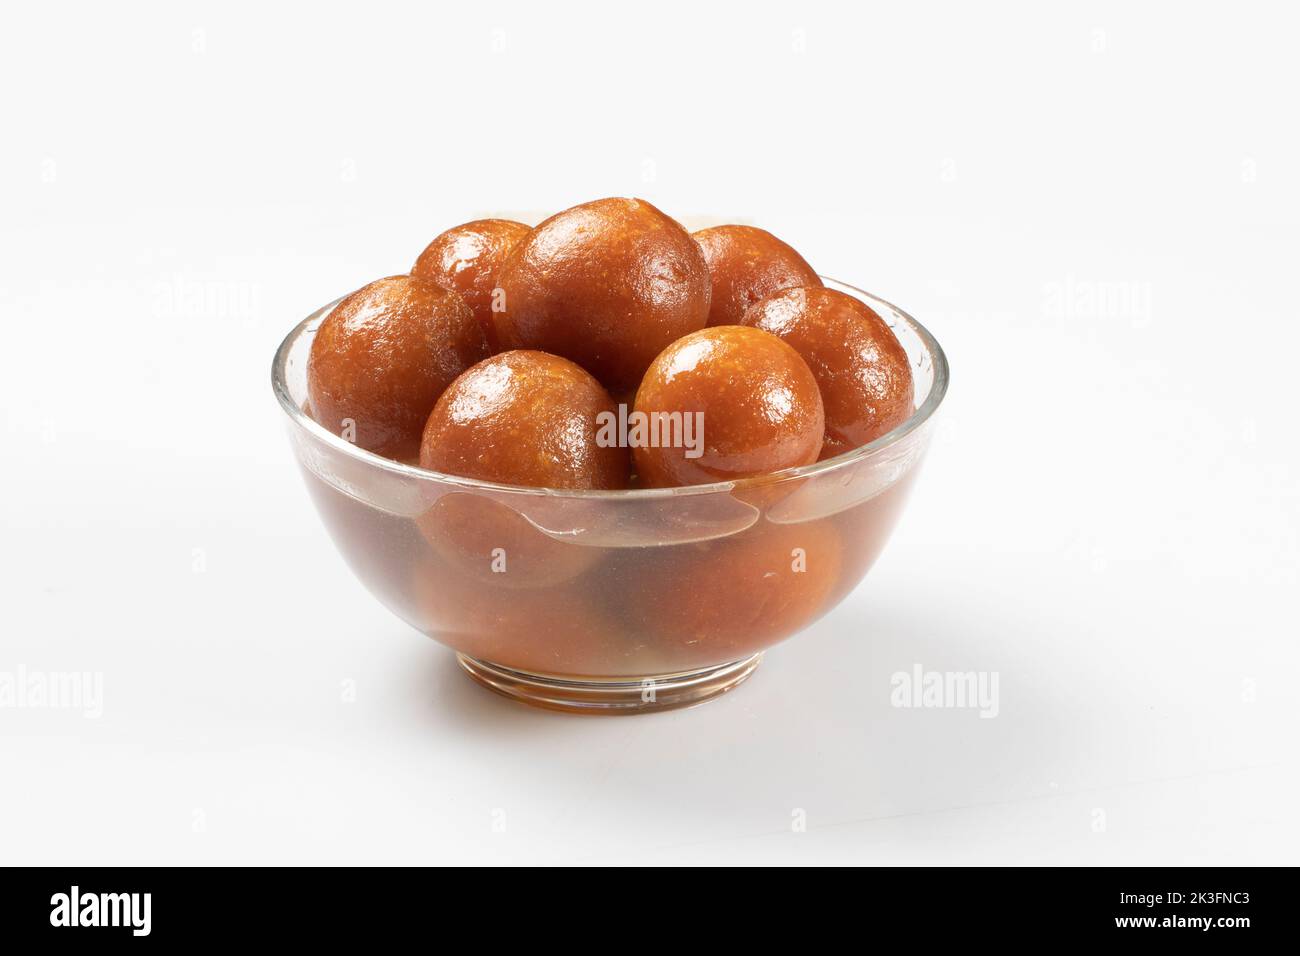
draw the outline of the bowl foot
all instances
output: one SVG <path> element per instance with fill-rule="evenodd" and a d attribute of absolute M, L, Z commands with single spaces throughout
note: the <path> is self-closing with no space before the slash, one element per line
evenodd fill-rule
<path fill-rule="evenodd" d="M 461 654 L 457 655 L 459 665 L 478 683 L 506 697 L 538 707 L 565 712 L 598 715 L 616 715 L 650 713 L 691 706 L 714 698 L 738 686 L 752 674 L 762 660 L 762 652 L 746 659 L 693 671 L 647 677 L 611 680 L 558 678 L 517 671 Z"/>

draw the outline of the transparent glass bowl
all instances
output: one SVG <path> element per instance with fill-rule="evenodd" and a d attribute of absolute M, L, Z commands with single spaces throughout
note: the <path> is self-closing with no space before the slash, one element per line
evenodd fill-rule
<path fill-rule="evenodd" d="M 926 450 L 949 377 L 945 355 L 928 331 L 898 308 L 857 289 L 827 278 L 826 285 L 864 300 L 889 323 L 913 362 L 916 410 L 907 421 L 870 444 L 825 461 L 755 479 L 671 489 L 568 491 L 514 487 L 435 473 L 363 451 L 317 424 L 307 412 L 306 366 L 312 339 L 335 302 L 308 317 L 289 333 L 273 359 L 272 386 L 288 418 L 289 438 L 311 495 L 335 544 L 359 580 L 390 610 L 430 637 L 454 649 L 468 674 L 493 690 L 535 705 L 589 713 L 635 713 L 689 705 L 730 690 L 754 671 L 764 649 L 807 628 L 853 590 L 883 551 Z"/>

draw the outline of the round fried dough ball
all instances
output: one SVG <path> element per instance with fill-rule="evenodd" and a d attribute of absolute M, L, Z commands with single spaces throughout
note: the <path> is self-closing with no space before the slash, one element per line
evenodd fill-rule
<path fill-rule="evenodd" d="M 707 264 L 711 280 L 711 302 L 708 326 L 739 324 L 748 307 L 778 290 L 800 286 L 818 286 L 823 283 L 817 274 L 795 249 L 765 230 L 746 225 L 722 225 L 701 230 L 692 234 Z"/>
<path fill-rule="evenodd" d="M 628 449 L 600 441 L 602 415 L 614 416 L 613 400 L 593 377 L 569 360 L 541 352 L 521 350 L 502 353 L 474 366 L 447 389 L 427 421 L 420 453 L 420 466 L 443 473 L 505 484 L 558 489 L 614 489 L 626 487 L 631 472 Z M 513 506 L 514 499 L 467 491 L 442 495 L 417 521 L 436 551 L 460 571 L 504 587 L 528 588 L 552 585 L 583 573 L 599 556 L 601 551 L 562 538 L 545 533 Z"/>
<path fill-rule="evenodd" d="M 865 303 L 849 294 L 822 287 L 788 289 L 777 293 L 749 308 L 742 324 L 773 333 L 793 347 L 807 363 L 817 381 L 825 410 L 825 437 L 821 458 L 828 458 L 870 442 L 905 421 L 914 411 L 913 379 L 908 355 L 885 321 Z"/>
<path fill-rule="evenodd" d="M 505 259 L 514 246 L 531 232 L 531 227 L 513 220 L 497 219 L 481 219 L 455 226 L 434 238 L 419 256 L 411 271 L 412 275 L 428 278 L 461 295 L 483 328 L 492 349 L 496 351 L 495 330 L 492 318 L 494 291 L 497 287 L 498 274 Z"/>
<path fill-rule="evenodd" d="M 501 270 L 498 283 L 504 297 L 504 310 L 493 315 L 501 349 L 539 349 L 576 361 L 616 394 L 635 388 L 646 368 L 659 352 L 675 339 L 705 326 L 709 312 L 710 278 L 698 246 L 678 223 L 644 200 L 609 197 L 570 208 L 541 223 L 511 252 Z"/>
<path fill-rule="evenodd" d="M 461 297 L 428 279 L 405 275 L 376 280 L 344 298 L 322 322 L 311 345 L 307 369 L 308 397 L 316 422 L 371 452 L 399 459 L 411 459 L 418 451 L 425 422 L 442 392 L 460 373 L 489 355 L 486 337 Z"/>
<path fill-rule="evenodd" d="M 669 671 L 739 660 L 800 631 L 828 610 L 841 575 L 842 545 L 835 528 L 825 522 L 782 525 L 761 522 L 750 529 L 729 537 L 701 543 L 649 549 L 635 584 L 625 599 L 626 626 L 659 655 L 659 666 Z"/>
<path fill-rule="evenodd" d="M 658 487 L 688 485 L 745 478 L 815 462 L 823 443 L 823 408 L 815 377 L 795 350 L 772 334 L 743 326 L 721 326 L 692 333 L 669 345 L 648 370 L 637 393 L 634 412 L 646 426 L 646 436 L 634 442 L 633 454 L 638 475 L 644 485 Z"/>
<path fill-rule="evenodd" d="M 501 589 L 476 579 L 466 577 L 433 560 L 412 568 L 412 623 L 433 638 L 470 657 L 517 670 L 556 676 L 613 676 L 618 673 L 617 632 L 613 623 L 586 588 L 561 586 L 527 590 Z"/>

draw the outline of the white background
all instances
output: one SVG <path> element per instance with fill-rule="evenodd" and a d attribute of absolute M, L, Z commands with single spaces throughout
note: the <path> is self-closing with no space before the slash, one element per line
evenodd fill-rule
<path fill-rule="evenodd" d="M 0 708 L 0 863 L 442 862 L 1297 863 L 1297 585 L 1296 270 L 1300 255 L 1300 137 L 1294 17 L 1283 6 L 1099 5 L 902 5 L 880 13 L 811 4 L 608 4 L 562 12 L 548 4 L 311 5 L 295 13 L 217 3 L 12 7 L 0 32 L 0 464 L 0 672 L 98 672 L 104 711 Z M 404 271 L 437 231 L 485 213 L 537 215 L 613 193 L 645 197 L 676 216 L 758 222 L 795 244 L 818 269 L 896 301 L 930 327 L 948 350 L 954 377 L 938 440 L 892 545 L 862 587 L 826 620 L 774 651 L 745 687 L 700 709 L 603 721 L 534 712 L 472 686 L 447 652 L 393 618 L 353 580 L 319 524 L 293 464 L 269 385 L 270 356 L 285 331 L 316 307 L 378 276 Z M 1000 715 L 891 707 L 890 675 L 913 668 L 998 672 Z"/>

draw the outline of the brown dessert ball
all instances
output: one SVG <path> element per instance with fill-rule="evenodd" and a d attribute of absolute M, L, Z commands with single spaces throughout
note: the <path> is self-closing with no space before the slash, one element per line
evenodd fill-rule
<path fill-rule="evenodd" d="M 411 459 L 418 451 L 425 422 L 442 392 L 460 373 L 489 355 L 486 337 L 461 297 L 428 279 L 402 275 L 377 280 L 344 298 L 321 324 L 312 343 L 307 368 L 308 397 L 317 423 L 369 451 L 397 459 Z"/>
<path fill-rule="evenodd" d="M 615 628 L 612 620 L 584 588 L 564 586 L 527 591 L 501 589 L 463 575 L 435 562 L 427 562 L 413 568 L 413 624 L 433 638 L 471 657 L 517 670 L 560 676 L 608 676 L 619 673 Z"/>
<path fill-rule="evenodd" d="M 636 397 L 634 415 L 646 424 L 647 435 L 639 439 L 630 431 L 637 474 L 644 485 L 655 487 L 687 485 L 746 478 L 816 461 L 823 442 L 823 409 L 815 378 L 795 349 L 765 331 L 739 326 L 723 326 L 701 330 L 677 340 L 659 355 L 646 373 Z M 660 447 L 647 446 L 657 438 Z"/>
<path fill-rule="evenodd" d="M 416 521 L 427 540 L 444 560 L 463 574 L 502 588 L 544 588 L 574 579 L 592 567 L 601 555 L 599 549 L 564 539 L 562 528 L 559 537 L 548 534 L 506 500 L 496 500 L 477 493 L 452 492 L 439 498 Z M 528 503 L 518 503 L 526 512 Z"/>
<path fill-rule="evenodd" d="M 708 326 L 739 324 L 748 307 L 777 291 L 792 287 L 822 285 L 821 279 L 796 250 L 767 231 L 752 226 L 724 225 L 698 231 L 692 234 L 702 253 L 711 277 L 711 302 Z"/>
<path fill-rule="evenodd" d="M 456 226 L 435 237 L 420 255 L 411 271 L 412 275 L 428 278 L 461 295 L 483 328 L 491 348 L 496 351 L 496 335 L 492 317 L 493 291 L 497 286 L 498 273 L 507 255 L 515 245 L 531 232 L 531 227 L 515 221 L 500 219 L 482 219 Z"/>
<path fill-rule="evenodd" d="M 656 666 L 666 671 L 728 662 L 748 656 L 807 627 L 833 605 L 830 598 L 840 578 L 843 546 L 833 526 L 824 522 L 783 525 L 762 522 L 736 535 L 701 543 L 649 549 L 637 583 L 626 598 L 626 627 L 661 655 Z"/>
<path fill-rule="evenodd" d="M 822 287 L 785 289 L 750 307 L 742 321 L 744 325 L 762 329 L 780 337 L 801 355 L 817 380 L 825 411 L 825 439 L 820 458 L 828 458 L 872 441 L 906 420 L 914 410 L 913 380 L 908 355 L 883 318 L 862 301 L 850 295 Z"/>
<path fill-rule="evenodd" d="M 494 356 L 466 372 L 447 389 L 428 418 L 420 453 L 420 467 L 449 474 L 506 484 L 559 489 L 613 489 L 626 487 L 631 470 L 627 448 L 600 442 L 601 413 L 614 414 L 613 400 L 593 377 L 569 360 L 536 351 L 511 351 Z M 420 528 L 439 554 L 461 571 L 504 587 L 543 587 L 579 575 L 599 557 L 600 550 L 547 535 L 511 505 L 511 499 L 459 491 L 439 498 L 419 519 Z M 572 529 L 548 529 L 562 534 Z"/>
<path fill-rule="evenodd" d="M 569 360 L 539 351 L 519 350 L 494 355 L 461 375 L 443 394 L 426 421 L 420 453 L 421 467 L 449 474 L 506 484 L 563 489 L 609 489 L 625 487 L 629 470 L 627 449 L 615 446 L 604 447 L 596 441 L 602 413 L 614 414 L 613 399 L 591 375 Z"/>
<path fill-rule="evenodd" d="M 541 349 L 580 363 L 614 393 L 635 388 L 648 365 L 665 346 L 685 334 L 704 327 L 709 313 L 709 275 L 698 247 L 678 223 L 643 200 L 609 197 L 563 211 L 540 224 L 509 254 L 497 280 L 505 298 L 505 310 L 493 314 L 501 349 Z"/>

